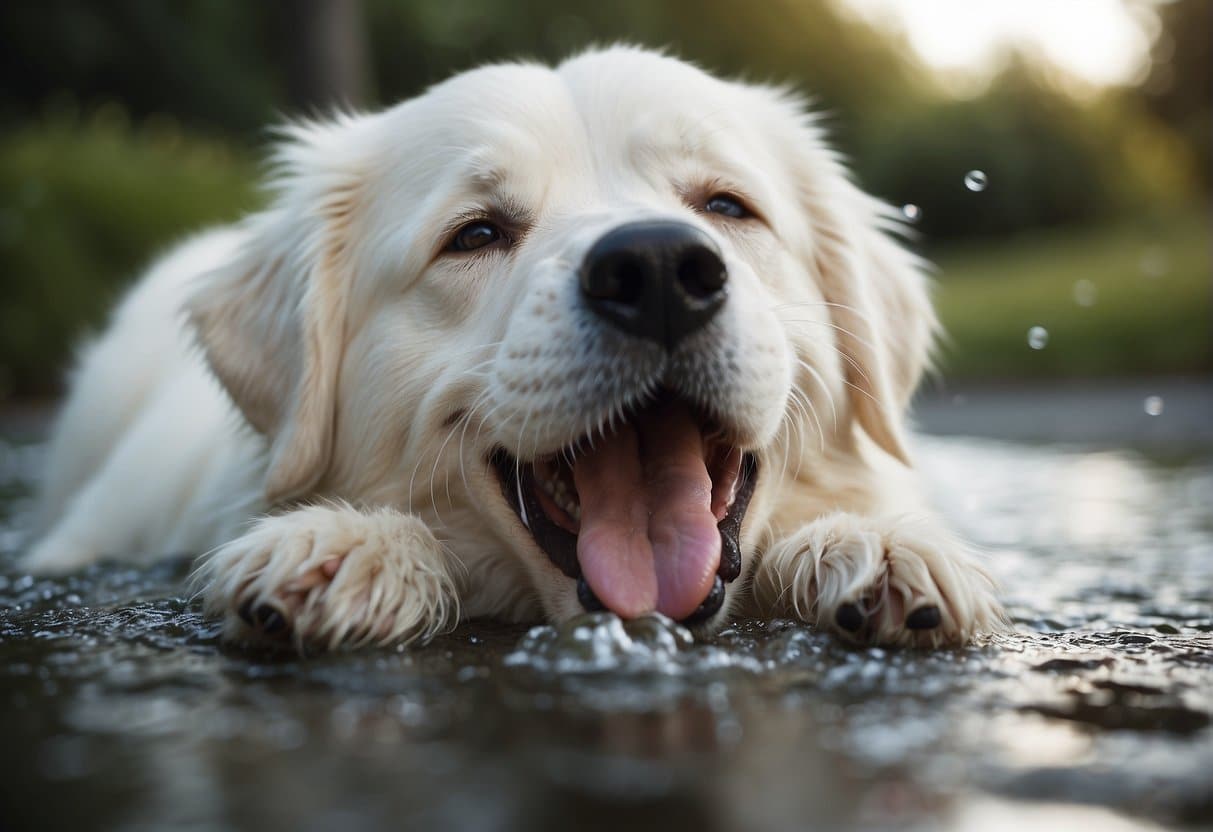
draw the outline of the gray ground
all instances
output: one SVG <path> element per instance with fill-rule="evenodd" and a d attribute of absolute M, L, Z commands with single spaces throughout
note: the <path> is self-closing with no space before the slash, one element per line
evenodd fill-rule
<path fill-rule="evenodd" d="M 0 827 L 348 829 L 801 829 L 805 828 L 1112 829 L 1213 825 L 1213 446 L 1208 382 L 1073 391 L 947 391 L 918 405 L 924 435 L 917 452 L 940 506 L 967 535 L 988 547 L 1016 621 L 1015 632 L 966 650 L 929 653 L 850 649 L 793 622 L 742 622 L 708 644 L 688 644 L 679 629 L 652 621 L 622 627 L 613 618 L 590 618 L 560 629 L 468 625 L 422 649 L 370 651 L 311 659 L 225 650 L 181 591 L 182 563 L 141 570 L 108 565 L 62 580 L 33 580 L 12 570 L 28 479 L 39 459 L 37 445 L 0 442 L 0 747 Z M 8 435 L 36 436 L 45 420 L 9 415 Z M 1146 415 L 1142 402 L 1153 394 L 1164 398 L 1162 415 Z"/>
<path fill-rule="evenodd" d="M 920 429 L 931 434 L 974 436 L 1017 441 L 1151 447 L 1204 445 L 1213 447 L 1213 378 L 1172 378 L 1134 382 L 1082 381 L 1030 387 L 1007 385 L 979 387 L 938 384 L 919 395 L 913 413 Z"/>

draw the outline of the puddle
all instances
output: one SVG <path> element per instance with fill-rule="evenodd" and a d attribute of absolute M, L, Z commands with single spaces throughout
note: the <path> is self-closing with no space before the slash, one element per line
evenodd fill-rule
<path fill-rule="evenodd" d="M 373 829 L 377 828 L 590 829 L 790 829 L 852 825 L 868 828 L 1003 828 L 1024 811 L 1036 830 L 1213 824 L 1213 511 L 1213 457 L 1206 452 L 1158 462 L 1129 451 L 1094 451 L 956 439 L 924 439 L 919 453 L 942 508 L 970 537 L 996 551 L 992 567 L 1004 584 L 1017 630 L 976 647 L 935 653 L 848 648 L 795 622 L 740 622 L 707 643 L 694 643 L 678 625 L 655 619 L 626 624 L 595 614 L 556 628 L 469 624 L 421 649 L 367 651 L 314 658 L 229 651 L 183 593 L 184 561 L 142 569 L 105 565 L 62 580 L 33 579 L 12 570 L 31 470 L 36 470 L 39 448 L 0 444 L 0 743 L 0 804 L 4 827 L 221 828 Z"/>

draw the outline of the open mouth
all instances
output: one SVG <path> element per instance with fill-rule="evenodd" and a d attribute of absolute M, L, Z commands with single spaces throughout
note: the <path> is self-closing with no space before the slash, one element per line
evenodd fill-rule
<path fill-rule="evenodd" d="M 723 605 L 726 584 L 736 579 L 741 572 L 740 528 L 757 480 L 757 459 L 728 442 L 723 432 L 688 403 L 665 391 L 641 408 L 627 412 L 603 435 L 596 433 L 531 463 L 520 463 L 503 449 L 496 449 L 490 459 L 507 500 L 538 545 L 564 574 L 578 581 L 578 596 L 586 610 L 609 609 L 628 619 L 655 610 L 689 625 L 708 621 Z"/>

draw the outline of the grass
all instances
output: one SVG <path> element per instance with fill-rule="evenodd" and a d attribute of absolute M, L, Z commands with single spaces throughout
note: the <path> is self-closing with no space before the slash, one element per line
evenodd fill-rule
<path fill-rule="evenodd" d="M 1210 219 L 1207 209 L 1196 208 L 1097 228 L 1041 233 L 945 252 L 935 258 L 939 268 L 936 300 L 950 340 L 941 357 L 944 375 L 953 378 L 1016 379 L 1106 377 L 1201 373 L 1213 370 L 1213 346 L 1211 342 L 1213 279 L 1210 243 Z M 1037 350 L 1028 345 L 1028 331 L 1037 325 L 1048 331 L 1047 345 Z"/>

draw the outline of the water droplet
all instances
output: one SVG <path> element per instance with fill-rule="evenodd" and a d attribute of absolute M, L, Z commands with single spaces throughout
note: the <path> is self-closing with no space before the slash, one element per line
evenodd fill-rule
<path fill-rule="evenodd" d="M 988 182 L 987 175 L 982 170 L 971 170 L 964 176 L 964 183 L 966 188 L 973 192 L 980 192 L 986 189 Z"/>
<path fill-rule="evenodd" d="M 1034 350 L 1039 350 L 1044 349 L 1048 342 L 1049 334 L 1047 330 L 1042 326 L 1033 326 L 1028 330 L 1027 337 L 1028 345 Z"/>
<path fill-rule="evenodd" d="M 915 223 L 921 218 L 921 210 L 919 206 L 911 203 L 907 203 L 902 206 L 901 211 L 905 219 L 911 223 Z"/>
<path fill-rule="evenodd" d="M 1162 246 L 1149 246 L 1142 254 L 1139 260 L 1139 269 L 1146 278 L 1156 279 L 1164 276 L 1170 271 L 1170 263 L 1168 253 Z"/>
<path fill-rule="evenodd" d="M 1143 403 L 1143 408 L 1148 415 L 1153 416 L 1158 416 L 1162 414 L 1164 409 L 1164 401 L 1162 397 L 1155 395 L 1151 395 L 1146 398 Z"/>
<path fill-rule="evenodd" d="M 1096 285 L 1090 280 L 1086 279 L 1080 279 L 1074 283 L 1072 291 L 1074 300 L 1077 305 L 1084 307 L 1092 307 L 1096 302 L 1098 293 Z"/>

